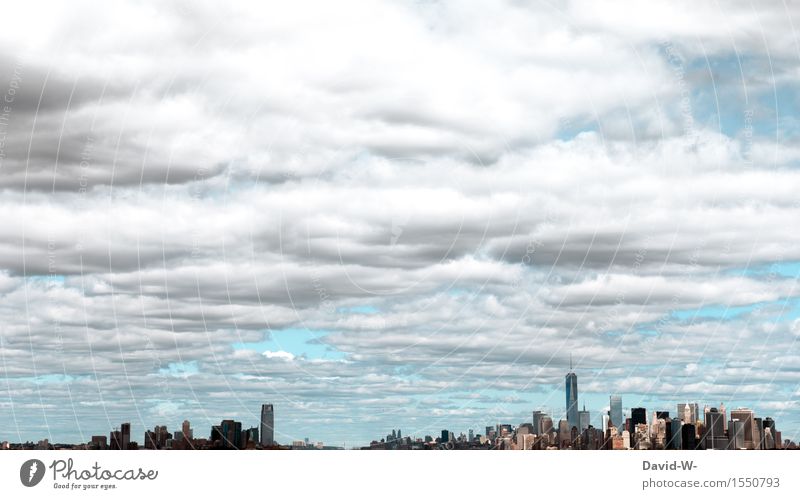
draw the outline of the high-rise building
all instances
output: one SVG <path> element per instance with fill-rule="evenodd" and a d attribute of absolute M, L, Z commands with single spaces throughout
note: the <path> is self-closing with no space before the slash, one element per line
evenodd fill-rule
<path fill-rule="evenodd" d="M 763 419 L 763 426 L 765 434 L 765 440 L 764 449 L 774 449 L 777 447 L 776 434 L 776 429 L 774 420 L 770 417 L 768 417 Z M 767 439 L 767 429 L 769 429 L 769 439 Z"/>
<path fill-rule="evenodd" d="M 729 448 L 738 450 L 746 448 L 745 437 L 745 426 L 743 422 L 737 419 L 732 419 L 729 423 L 729 431 L 730 435 L 729 442 L 730 447 Z M 733 416 L 733 411 L 732 412 L 732 418 Z"/>
<path fill-rule="evenodd" d="M 662 418 L 656 418 L 653 424 L 652 431 L 652 448 L 659 449 L 665 449 L 668 441 L 667 430 L 667 420 Z"/>
<path fill-rule="evenodd" d="M 761 418 L 753 418 L 753 431 L 759 436 L 754 437 L 756 449 L 764 449 L 764 420 Z"/>
<path fill-rule="evenodd" d="M 571 428 L 567 420 L 560 420 L 558 426 L 558 437 L 559 447 L 563 449 L 569 448 L 573 442 Z M 571 427 L 575 428 L 577 433 L 577 427 Z"/>
<path fill-rule="evenodd" d="M 705 412 L 705 444 L 707 449 L 725 450 L 729 444 L 728 439 L 725 433 L 723 415 L 717 408 L 710 408 L 708 412 Z"/>
<path fill-rule="evenodd" d="M 685 423 L 694 425 L 698 421 L 699 413 L 699 405 L 696 403 L 681 403 L 677 405 L 677 417 Z"/>
<path fill-rule="evenodd" d="M 274 436 L 274 413 L 273 404 L 262 404 L 260 426 L 260 443 L 262 447 L 269 447 L 275 445 Z"/>
<path fill-rule="evenodd" d="M 184 438 L 190 440 L 194 439 L 193 438 L 193 431 L 191 428 L 190 422 L 188 420 L 184 420 L 182 424 L 182 433 Z"/>
<path fill-rule="evenodd" d="M 737 420 L 741 422 L 743 426 L 743 430 L 744 448 L 749 449 L 755 449 L 755 444 L 754 419 L 754 414 L 752 410 L 745 408 L 740 408 L 730 411 L 731 420 Z"/>
<path fill-rule="evenodd" d="M 753 420 L 754 445 L 754 449 L 763 449 L 763 437 L 764 433 L 763 428 L 763 422 L 762 418 L 754 417 Z"/>
<path fill-rule="evenodd" d="M 566 417 L 569 428 L 579 428 L 580 423 L 578 413 L 578 394 L 577 375 L 572 370 L 572 364 L 570 359 L 570 372 L 565 376 L 566 394 Z"/>
<path fill-rule="evenodd" d="M 540 435 L 542 434 L 542 419 L 544 416 L 544 412 L 536 410 L 538 411 L 533 411 L 533 416 L 532 420 L 533 424 L 533 429 L 535 434 Z"/>
<path fill-rule="evenodd" d="M 230 420 L 223 420 L 219 427 L 219 432 L 221 436 L 222 447 L 226 449 L 243 449 L 242 428 L 241 422 Z"/>
<path fill-rule="evenodd" d="M 121 440 L 122 442 L 121 433 L 119 430 L 111 430 L 109 437 L 109 448 L 112 450 L 122 450 L 122 447 Z"/>
<path fill-rule="evenodd" d="M 144 436 L 144 445 L 145 449 L 151 449 L 153 450 L 158 448 L 156 442 L 156 437 L 154 432 L 146 429 Z"/>
<path fill-rule="evenodd" d="M 543 415 L 541 421 L 542 431 L 542 435 L 551 434 L 554 430 L 554 426 L 552 418 L 549 416 Z"/>
<path fill-rule="evenodd" d="M 682 447 L 681 443 L 682 441 L 681 436 L 682 438 L 681 428 L 683 423 L 680 418 L 677 417 L 671 420 L 671 435 L 670 439 L 667 444 L 668 449 L 680 450 Z"/>
<path fill-rule="evenodd" d="M 583 410 L 579 411 L 578 414 L 579 426 L 578 428 L 581 433 L 585 430 L 589 428 L 590 424 L 590 412 L 586 410 L 585 406 L 584 404 Z"/>
<path fill-rule="evenodd" d="M 154 436 L 155 448 L 162 449 L 166 447 L 167 441 L 173 437 L 168 431 L 166 426 L 160 426 L 156 425 L 154 429 L 153 436 Z"/>
<path fill-rule="evenodd" d="M 120 445 L 122 450 L 129 450 L 131 446 L 130 445 L 130 432 L 131 426 L 129 422 L 127 423 L 122 423 L 120 429 L 120 438 L 121 440 Z"/>
<path fill-rule="evenodd" d="M 681 448 L 684 450 L 697 450 L 696 429 L 694 424 L 686 423 L 681 426 Z"/>
<path fill-rule="evenodd" d="M 646 424 L 646 408 L 631 408 L 631 423 L 634 429 L 637 425 L 642 424 Z"/>
<path fill-rule="evenodd" d="M 624 430 L 624 422 L 622 408 L 622 397 L 613 394 L 610 398 L 610 411 L 609 409 L 610 424 L 618 429 L 620 433 Z"/>

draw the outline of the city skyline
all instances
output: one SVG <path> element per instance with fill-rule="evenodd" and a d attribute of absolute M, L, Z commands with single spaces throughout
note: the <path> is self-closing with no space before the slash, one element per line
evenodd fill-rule
<path fill-rule="evenodd" d="M 722 403 L 715 407 L 704 404 L 702 414 L 699 402 L 681 402 L 674 404 L 675 411 L 653 409 L 649 417 L 647 407 L 631 407 L 626 416 L 620 395 L 609 395 L 609 408 L 599 412 L 600 426 L 592 425 L 591 413 L 583 402 L 583 410 L 578 410 L 578 380 L 570 357 L 569 371 L 565 377 L 565 405 L 562 419 L 556 419 L 555 414 L 539 409 L 533 410 L 531 421 L 518 424 L 505 423 L 487 427 L 484 436 L 468 428 L 468 439 L 462 431 L 458 436 L 447 429 L 441 431 L 441 438 L 426 434 L 423 439 L 414 432 L 403 438 L 399 429 L 380 441 L 372 440 L 367 447 L 356 445 L 352 449 L 440 448 L 457 444 L 464 448 L 502 449 L 531 448 L 538 449 L 563 448 L 623 450 L 628 449 L 767 449 L 796 448 L 796 443 L 778 430 L 772 417 L 757 417 L 752 409 L 744 407 L 728 408 Z M 156 425 L 153 431 L 145 430 L 142 446 L 131 439 L 131 425 L 129 421 L 111 430 L 108 438 L 102 435 L 92 436 L 89 443 L 51 442 L 47 439 L 41 440 L 33 447 L 30 442 L 2 442 L 3 448 L 18 448 L 21 443 L 29 448 L 47 448 L 53 445 L 82 446 L 97 450 L 173 449 L 178 450 L 304 448 L 347 448 L 345 443 L 340 447 L 326 445 L 321 441 L 310 442 L 309 438 L 293 439 L 291 444 L 281 444 L 275 440 L 275 416 L 273 403 L 262 403 L 258 425 L 248 428 L 240 421 L 225 419 L 218 425 L 212 425 L 209 438 L 196 437 L 189 420 L 183 420 L 180 431 L 170 433 L 166 425 Z"/>

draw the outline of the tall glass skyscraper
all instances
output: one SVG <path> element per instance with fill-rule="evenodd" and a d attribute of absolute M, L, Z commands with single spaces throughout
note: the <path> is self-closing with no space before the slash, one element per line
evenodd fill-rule
<path fill-rule="evenodd" d="M 572 371 L 572 367 L 570 364 L 570 372 L 565 376 L 566 390 L 566 411 L 567 421 L 569 428 L 580 428 L 580 424 L 578 412 L 578 398 L 577 375 Z"/>
<path fill-rule="evenodd" d="M 623 429 L 624 430 L 625 423 L 622 416 L 622 401 L 620 396 L 612 395 L 610 398 L 610 424 L 617 428 L 620 435 Z"/>
<path fill-rule="evenodd" d="M 260 442 L 262 447 L 265 447 L 274 445 L 274 412 L 272 404 L 262 404 L 260 427 Z"/>

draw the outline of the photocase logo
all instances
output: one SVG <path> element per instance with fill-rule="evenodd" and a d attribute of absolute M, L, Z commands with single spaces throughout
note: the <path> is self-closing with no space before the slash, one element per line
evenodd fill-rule
<path fill-rule="evenodd" d="M 24 462 L 20 469 L 20 479 L 23 485 L 27 487 L 33 487 L 39 484 L 43 478 L 45 473 L 45 466 L 43 462 L 37 459 L 31 459 Z"/>

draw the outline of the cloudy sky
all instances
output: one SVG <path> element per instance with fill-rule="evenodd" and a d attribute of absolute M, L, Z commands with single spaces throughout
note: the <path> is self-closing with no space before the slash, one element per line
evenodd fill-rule
<path fill-rule="evenodd" d="M 532 409 L 546 408 L 558 419 L 564 414 L 564 374 L 573 355 L 581 399 L 598 427 L 610 393 L 621 394 L 624 407 L 674 410 L 677 402 L 752 407 L 758 416 L 773 416 L 786 437 L 800 437 L 800 91 L 800 5 L 794 2 L 619 2 L 601 7 L 590 1 L 353 1 L 321 2 L 129 2 L 112 7 L 88 2 L 11 2 L 3 5 L 0 58 L 0 440 L 86 441 L 128 420 L 139 442 L 146 427 L 190 420 L 200 436 L 225 417 L 256 426 L 261 402 L 275 403 L 278 442 L 308 437 L 336 445 L 363 444 L 399 428 L 413 436 L 529 421 Z"/>

